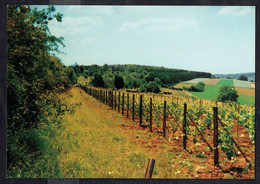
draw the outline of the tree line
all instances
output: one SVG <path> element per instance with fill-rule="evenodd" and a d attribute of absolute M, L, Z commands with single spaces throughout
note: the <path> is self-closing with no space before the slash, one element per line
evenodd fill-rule
<path fill-rule="evenodd" d="M 87 65 L 89 66 L 75 64 L 71 66 L 74 70 L 77 76 L 81 76 L 92 79 L 90 85 L 97 87 L 112 88 L 120 88 L 124 87 L 129 89 L 138 88 L 142 91 L 149 91 L 158 92 L 159 87 L 163 87 L 170 88 L 174 85 L 180 82 L 190 80 L 196 78 L 212 78 L 212 73 L 192 71 L 177 69 L 173 69 L 161 67 L 127 64 L 123 65 L 112 65 L 104 64 L 103 66 L 95 65 Z M 118 77 L 121 81 L 121 85 L 118 86 Z"/>

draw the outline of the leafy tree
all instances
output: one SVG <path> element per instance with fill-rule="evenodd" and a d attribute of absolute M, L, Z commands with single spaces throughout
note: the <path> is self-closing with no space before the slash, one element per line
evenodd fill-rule
<path fill-rule="evenodd" d="M 219 93 L 217 97 L 217 100 L 221 102 L 225 102 L 230 101 L 237 102 L 237 100 L 239 96 L 236 90 L 233 88 L 229 86 L 224 86 L 220 88 Z"/>
<path fill-rule="evenodd" d="M 151 81 L 147 83 L 146 87 L 146 91 L 148 92 L 159 93 L 160 92 L 160 88 L 158 84 L 156 82 L 152 81 Z"/>
<path fill-rule="evenodd" d="M 114 80 L 114 84 L 117 89 L 123 88 L 124 86 L 124 81 L 122 76 L 116 75 Z"/>
<path fill-rule="evenodd" d="M 196 89 L 198 92 L 203 92 L 205 89 L 205 84 L 201 82 L 199 82 L 198 84 L 197 82 Z"/>
<path fill-rule="evenodd" d="M 91 84 L 95 87 L 104 87 L 104 81 L 102 75 L 96 73 L 95 75 L 94 73 L 93 79 L 92 77 Z"/>
<path fill-rule="evenodd" d="M 36 8 L 32 9 L 28 6 L 23 6 L 9 5 L 8 10 L 7 23 L 8 47 L 7 68 L 8 72 L 7 79 L 7 110 L 8 114 L 7 125 L 7 163 L 8 167 L 26 169 L 30 170 L 30 164 L 27 160 L 30 153 L 38 151 L 43 144 L 38 135 L 38 127 L 44 125 L 48 125 L 48 123 L 57 122 L 57 119 L 46 118 L 46 114 L 55 112 L 57 115 L 63 112 L 60 107 L 62 105 L 56 94 L 64 90 L 64 86 L 68 83 L 66 76 L 65 67 L 58 59 L 54 57 L 56 52 L 60 53 L 59 46 L 64 46 L 63 42 L 63 38 L 58 38 L 52 35 L 48 28 L 48 23 L 55 19 L 60 23 L 62 20 L 62 14 L 52 14 L 56 9 L 52 6 L 38 11 Z"/>
<path fill-rule="evenodd" d="M 239 78 L 239 80 L 241 80 L 248 81 L 248 80 L 247 76 L 243 75 L 242 74 Z"/>

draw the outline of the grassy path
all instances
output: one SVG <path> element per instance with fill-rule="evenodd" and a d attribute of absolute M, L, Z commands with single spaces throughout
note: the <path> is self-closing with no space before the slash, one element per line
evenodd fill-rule
<path fill-rule="evenodd" d="M 128 135 L 126 130 L 122 129 L 122 126 L 126 121 L 122 119 L 121 115 L 111 110 L 78 88 L 73 88 L 64 96 L 70 104 L 75 103 L 80 104 L 76 109 L 74 114 L 64 116 L 64 129 L 61 136 L 58 141 L 62 145 L 62 149 L 59 160 L 60 160 L 61 170 L 63 171 L 62 176 L 67 177 L 102 178 L 143 178 L 146 170 L 147 163 L 149 158 L 154 158 L 156 161 L 153 177 L 165 178 L 182 177 L 192 177 L 188 168 L 188 173 L 184 174 L 177 170 L 185 167 L 180 165 L 179 169 L 173 166 L 178 160 L 173 159 L 177 157 L 181 158 L 179 154 L 174 155 L 168 151 L 168 147 L 162 145 L 162 147 L 158 149 L 157 153 L 153 151 L 149 151 L 129 137 L 131 133 L 131 130 Z M 137 130 L 137 134 L 141 137 L 142 135 Z"/>

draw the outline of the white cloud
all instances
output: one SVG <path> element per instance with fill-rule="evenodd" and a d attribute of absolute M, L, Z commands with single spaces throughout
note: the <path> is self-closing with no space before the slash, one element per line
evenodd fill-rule
<path fill-rule="evenodd" d="M 120 31 L 132 31 L 136 33 L 144 33 L 148 31 L 162 31 L 169 30 L 169 31 L 178 29 L 182 27 L 193 26 L 197 26 L 198 24 L 198 22 L 194 20 L 177 19 L 173 18 L 169 19 L 156 18 L 152 19 L 143 19 L 136 22 L 129 22 L 122 24 L 119 28 Z"/>
<path fill-rule="evenodd" d="M 101 18 L 97 17 L 95 18 L 86 16 L 82 17 L 73 17 L 67 16 L 69 17 L 64 17 L 62 22 L 61 23 L 55 22 L 56 21 L 50 23 L 49 27 L 53 35 L 54 34 L 56 36 L 61 36 L 77 34 L 81 34 L 89 31 L 93 28 L 99 26 L 103 26 L 104 24 L 103 20 Z"/>
<path fill-rule="evenodd" d="M 246 15 L 253 11 L 254 10 L 250 7 L 242 7 L 230 6 L 226 6 L 228 7 L 224 7 L 220 9 L 217 13 L 217 15 L 222 15 L 226 16 L 228 15 L 235 16 L 237 17 Z"/>
<path fill-rule="evenodd" d="M 113 7 L 111 6 L 69 6 L 68 9 L 68 11 L 73 12 L 85 13 L 97 15 L 111 15 L 114 11 L 113 12 Z"/>

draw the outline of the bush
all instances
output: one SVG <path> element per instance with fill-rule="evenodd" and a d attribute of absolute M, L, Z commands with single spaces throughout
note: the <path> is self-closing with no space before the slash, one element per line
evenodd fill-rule
<path fill-rule="evenodd" d="M 124 86 L 124 81 L 122 76 L 120 76 L 116 75 L 114 80 L 114 84 L 117 89 L 123 88 Z"/>
<path fill-rule="evenodd" d="M 221 86 L 219 93 L 217 97 L 217 100 L 221 102 L 225 102 L 230 101 L 237 102 L 237 99 L 239 96 L 237 92 L 233 87 L 227 86 L 223 86 L 222 88 Z"/>
<path fill-rule="evenodd" d="M 146 87 L 146 91 L 148 92 L 159 93 L 160 92 L 160 88 L 158 84 L 156 82 L 152 81 L 151 81 L 147 83 Z"/>
<path fill-rule="evenodd" d="M 247 76 L 243 75 L 242 74 L 239 78 L 239 80 L 241 80 L 248 81 L 248 80 Z"/>
<path fill-rule="evenodd" d="M 203 92 L 205 89 L 205 84 L 201 82 L 199 82 L 198 84 L 197 82 L 196 89 L 198 92 Z"/>
<path fill-rule="evenodd" d="M 92 77 L 91 84 L 95 87 L 104 87 L 104 82 L 103 77 L 99 74 L 95 73 L 97 74 L 94 74 L 93 79 Z"/>

